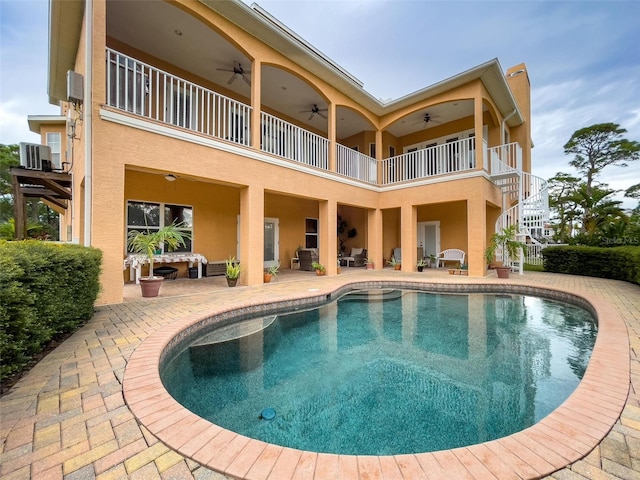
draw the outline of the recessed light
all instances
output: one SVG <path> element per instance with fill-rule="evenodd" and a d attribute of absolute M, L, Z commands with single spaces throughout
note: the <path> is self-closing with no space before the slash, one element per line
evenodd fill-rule
<path fill-rule="evenodd" d="M 174 32 L 177 36 L 182 36 L 183 34 L 181 30 L 177 29 L 175 29 Z"/>

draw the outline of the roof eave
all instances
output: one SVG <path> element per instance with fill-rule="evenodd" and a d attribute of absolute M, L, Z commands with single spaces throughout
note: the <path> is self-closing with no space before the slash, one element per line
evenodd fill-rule
<path fill-rule="evenodd" d="M 43 125 L 64 125 L 66 122 L 66 117 L 62 115 L 28 115 L 27 119 L 30 131 L 37 134 L 41 134 L 41 129 Z"/>
<path fill-rule="evenodd" d="M 66 71 L 74 69 L 81 36 L 82 24 L 84 12 L 84 0 L 50 0 L 49 15 L 49 46 L 48 83 L 47 90 L 50 104 L 59 105 L 60 101 L 66 100 Z"/>

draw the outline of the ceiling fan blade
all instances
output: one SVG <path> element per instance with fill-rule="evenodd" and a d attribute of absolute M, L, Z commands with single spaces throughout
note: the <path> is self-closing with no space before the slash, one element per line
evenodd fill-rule
<path fill-rule="evenodd" d="M 231 85 L 235 80 L 236 76 L 234 73 L 227 82 L 228 85 Z"/>
<path fill-rule="evenodd" d="M 318 115 L 324 119 L 326 120 L 329 118 L 326 115 L 320 112 L 318 112 Z"/>
<path fill-rule="evenodd" d="M 215 69 L 219 71 L 230 72 L 234 72 L 234 70 L 230 69 L 220 68 Z"/>
<path fill-rule="evenodd" d="M 312 112 L 308 119 L 309 120 L 311 120 L 313 117 L 315 113 L 313 112 Z"/>
<path fill-rule="evenodd" d="M 243 75 L 242 78 L 244 80 L 247 85 L 251 86 L 251 81 Z"/>

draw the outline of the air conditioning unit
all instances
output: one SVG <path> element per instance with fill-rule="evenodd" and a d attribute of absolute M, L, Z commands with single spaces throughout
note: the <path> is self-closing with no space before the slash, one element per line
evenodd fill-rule
<path fill-rule="evenodd" d="M 51 150 L 50 146 L 20 142 L 20 163 L 24 168 L 33 170 L 52 171 Z"/>

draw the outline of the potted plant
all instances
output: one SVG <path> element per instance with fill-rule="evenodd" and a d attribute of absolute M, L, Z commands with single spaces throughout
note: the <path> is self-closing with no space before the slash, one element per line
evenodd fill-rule
<path fill-rule="evenodd" d="M 320 276 L 324 275 L 326 271 L 325 267 L 321 264 L 318 262 L 312 262 L 312 267 L 316 272 L 317 275 Z"/>
<path fill-rule="evenodd" d="M 427 261 L 423 258 L 422 258 L 418 260 L 417 264 L 417 268 L 418 272 L 422 272 L 425 266 L 427 266 Z"/>
<path fill-rule="evenodd" d="M 226 267 L 226 271 L 225 275 L 227 280 L 228 287 L 235 287 L 237 283 L 238 279 L 240 275 L 240 265 L 238 261 L 233 257 L 228 258 L 230 259 L 225 260 Z"/>
<path fill-rule="evenodd" d="M 374 270 L 375 267 L 375 263 L 371 260 L 367 258 L 366 260 L 365 258 L 365 263 L 367 271 L 368 270 Z"/>
<path fill-rule="evenodd" d="M 276 277 L 279 271 L 280 263 L 271 266 L 266 269 L 264 273 L 264 283 L 270 283 L 271 279 L 275 277 Z"/>
<path fill-rule="evenodd" d="M 395 270 L 400 270 L 401 268 L 401 261 L 398 260 L 397 261 L 393 255 L 389 263 L 394 269 Z"/>
<path fill-rule="evenodd" d="M 436 255 L 432 254 L 431 254 L 429 255 L 428 256 L 428 260 L 429 264 L 428 267 L 431 268 L 436 268 L 437 264 L 437 259 Z"/>
<path fill-rule="evenodd" d="M 489 264 L 496 260 L 495 256 L 499 249 L 503 257 L 503 261 L 509 259 L 519 258 L 522 251 L 526 246 L 523 242 L 516 240 L 519 230 L 518 224 L 513 224 L 492 235 L 489 245 L 485 251 L 485 258 Z M 509 265 L 496 266 L 496 270 L 499 278 L 508 278 L 511 268 Z"/>
<path fill-rule="evenodd" d="M 157 251 L 161 251 L 163 243 L 168 251 L 175 251 L 178 247 L 186 245 L 186 240 L 190 238 L 189 232 L 180 230 L 183 224 L 179 223 L 166 226 L 156 231 L 143 231 L 133 230 L 128 233 L 127 239 L 127 243 L 129 251 L 146 256 L 149 263 L 149 276 L 140 278 L 141 291 L 143 297 L 157 297 L 163 280 L 162 276 L 157 277 L 153 275 L 154 265 L 154 255 Z"/>

